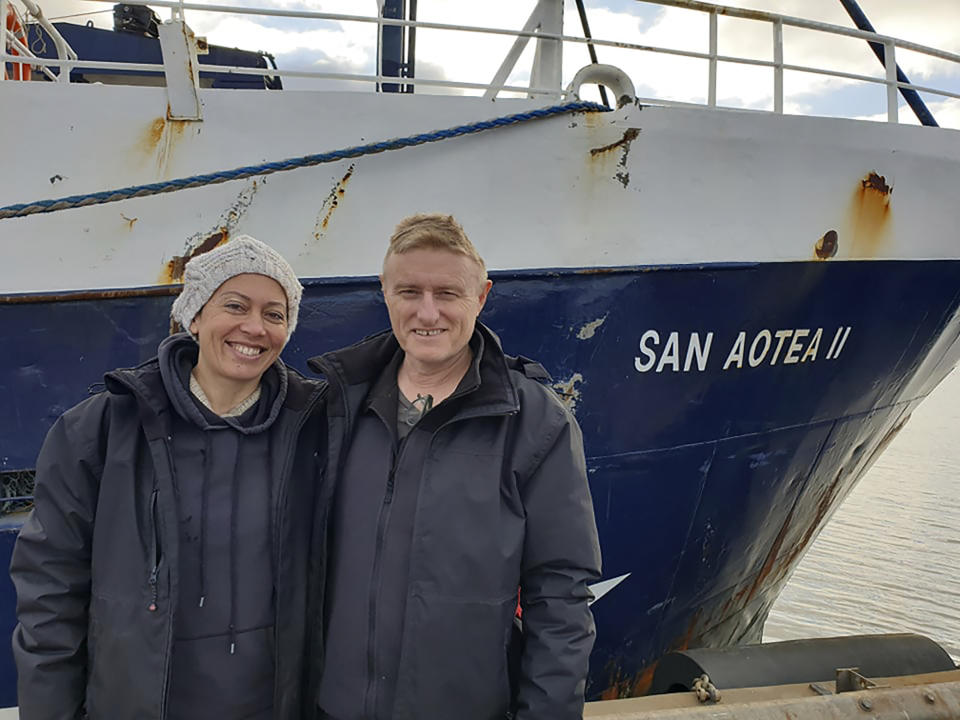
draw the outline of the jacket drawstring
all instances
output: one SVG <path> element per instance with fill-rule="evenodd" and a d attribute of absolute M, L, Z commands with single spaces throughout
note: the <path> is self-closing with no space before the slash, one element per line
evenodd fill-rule
<path fill-rule="evenodd" d="M 274 536 L 275 528 L 275 509 L 279 504 L 279 498 L 275 501 L 273 496 L 274 490 L 273 456 L 274 450 L 273 444 L 268 437 L 267 446 L 267 527 L 269 542 L 271 569 L 271 580 L 276 594 L 278 566 L 277 551 L 280 544 Z"/>
<path fill-rule="evenodd" d="M 230 612 L 229 628 L 230 636 L 230 654 L 234 655 L 237 641 L 236 624 L 237 565 L 237 524 L 239 493 L 238 483 L 239 479 L 239 462 L 240 450 L 239 445 L 235 454 L 232 482 L 231 513 L 230 522 Z"/>
<path fill-rule="evenodd" d="M 206 551 L 206 533 L 208 506 L 208 459 L 211 453 L 211 441 L 209 431 L 204 432 L 205 444 L 202 453 L 201 494 L 201 504 L 199 562 L 199 601 L 198 606 L 202 608 L 205 603 L 205 573 Z"/>

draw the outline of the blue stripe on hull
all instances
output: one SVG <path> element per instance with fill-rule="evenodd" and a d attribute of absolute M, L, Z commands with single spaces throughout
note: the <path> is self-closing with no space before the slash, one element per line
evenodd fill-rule
<path fill-rule="evenodd" d="M 594 606 L 599 631 L 587 693 L 593 698 L 643 692 L 657 657 L 670 649 L 692 645 L 719 645 L 759 639 L 769 606 L 810 541 L 912 408 L 955 363 L 960 352 L 960 262 L 954 261 L 795 263 L 618 270 L 499 273 L 483 319 L 500 334 L 508 351 L 542 360 L 574 407 L 584 431 L 593 496 L 604 555 L 604 577 L 632 574 Z M 166 329 L 169 297 L 0 306 L 6 353 L 0 361 L 0 388 L 12 408 L 0 416 L 0 469 L 32 468 L 43 434 L 59 413 L 84 397 L 106 368 L 135 364 L 152 356 Z M 284 356 L 302 370 L 306 358 L 385 328 L 388 321 L 373 280 L 308 282 L 299 328 Z M 12 603 L 8 578 L 1 579 L 0 611 L 9 623 Z M 742 368 L 728 358 L 744 331 Z M 640 349 L 642 336 L 653 329 L 660 342 L 645 341 L 654 361 Z M 760 359 L 765 328 L 773 343 L 754 368 L 749 359 Z M 777 331 L 791 331 L 773 362 Z M 691 333 L 698 333 L 700 354 L 689 351 Z M 1 678 L 0 700 L 10 697 L 7 677 Z M 818 327 L 822 336 L 815 353 L 810 344 Z M 669 352 L 670 334 L 676 332 L 676 356 Z M 709 332 L 713 333 L 708 356 L 701 351 Z M 808 330 L 791 351 L 796 329 Z"/>

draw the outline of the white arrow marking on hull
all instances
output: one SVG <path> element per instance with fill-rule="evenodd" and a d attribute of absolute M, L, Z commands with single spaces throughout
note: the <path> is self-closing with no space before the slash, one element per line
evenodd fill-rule
<path fill-rule="evenodd" d="M 588 586 L 595 598 L 588 604 L 592 604 L 598 600 L 626 579 L 632 573 L 628 573 L 623 575 Z"/>

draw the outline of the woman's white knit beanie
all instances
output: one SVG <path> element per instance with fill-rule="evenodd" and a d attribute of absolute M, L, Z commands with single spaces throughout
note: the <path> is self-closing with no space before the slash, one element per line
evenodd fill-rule
<path fill-rule="evenodd" d="M 276 280 L 284 290 L 287 300 L 287 338 L 292 334 L 297 324 L 302 287 L 294 271 L 287 261 L 274 249 L 248 235 L 238 235 L 219 247 L 191 259 L 185 266 L 183 291 L 176 299 L 171 310 L 171 316 L 187 331 L 197 314 L 221 285 L 232 277 L 242 274 L 260 274 Z"/>

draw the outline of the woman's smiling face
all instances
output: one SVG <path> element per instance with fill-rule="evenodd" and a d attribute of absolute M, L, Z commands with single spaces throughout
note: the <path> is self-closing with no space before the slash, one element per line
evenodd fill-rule
<path fill-rule="evenodd" d="M 287 339 L 287 298 L 279 283 L 267 276 L 256 274 L 241 274 L 228 279 L 218 288 L 191 323 L 189 331 L 198 338 L 200 350 L 197 368 L 198 374 L 215 382 L 257 384 L 263 374 L 278 357 Z"/>

